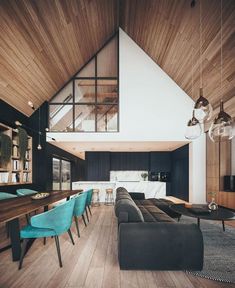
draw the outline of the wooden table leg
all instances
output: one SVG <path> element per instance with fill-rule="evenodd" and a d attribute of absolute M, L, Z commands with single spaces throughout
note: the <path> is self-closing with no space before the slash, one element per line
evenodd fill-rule
<path fill-rule="evenodd" d="M 197 218 L 197 224 L 200 229 L 200 218 Z"/>
<path fill-rule="evenodd" d="M 223 231 L 225 231 L 225 224 L 223 219 L 222 221 Z"/>
<path fill-rule="evenodd" d="M 15 261 L 19 261 L 20 259 L 21 250 L 20 233 L 19 222 L 19 218 L 16 218 L 8 222 L 9 224 L 9 228 L 12 250 L 12 260 Z"/>

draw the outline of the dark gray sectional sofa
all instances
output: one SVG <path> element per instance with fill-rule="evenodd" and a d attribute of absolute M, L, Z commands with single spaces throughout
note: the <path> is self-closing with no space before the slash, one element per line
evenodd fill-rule
<path fill-rule="evenodd" d="M 203 240 L 201 230 L 194 224 L 185 224 L 177 223 L 172 217 L 177 218 L 181 215 L 172 212 L 169 208 L 170 203 L 164 200 L 152 199 L 144 199 L 144 194 L 136 193 L 128 193 L 125 188 L 119 187 L 116 192 L 115 213 L 118 219 L 118 252 L 120 268 L 125 269 L 170 270 L 201 270 L 203 266 Z"/>

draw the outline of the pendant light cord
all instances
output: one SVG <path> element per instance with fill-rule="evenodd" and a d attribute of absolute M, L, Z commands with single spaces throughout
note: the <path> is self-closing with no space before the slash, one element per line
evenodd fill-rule
<path fill-rule="evenodd" d="M 222 44 L 223 38 L 223 28 L 222 30 L 223 20 L 222 16 L 223 14 L 223 0 L 221 0 L 221 15 L 220 19 L 221 23 L 220 22 L 221 26 L 220 33 L 221 47 L 220 51 L 221 55 L 220 59 L 221 57 L 220 61 L 221 59 L 220 67 L 221 65 L 220 69 L 221 67 L 220 76 L 220 88 L 221 100 L 223 100 L 223 42 Z"/>
<path fill-rule="evenodd" d="M 202 3 L 201 5 L 202 0 L 200 0 L 199 10 L 201 11 L 199 11 L 200 17 L 199 15 L 200 19 L 200 88 L 202 88 L 202 6 L 201 8 Z"/>

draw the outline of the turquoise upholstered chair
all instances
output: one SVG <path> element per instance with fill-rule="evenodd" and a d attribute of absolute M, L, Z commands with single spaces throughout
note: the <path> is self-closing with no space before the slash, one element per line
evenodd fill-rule
<path fill-rule="evenodd" d="M 29 189 L 17 189 L 16 192 L 18 196 L 25 196 L 32 195 L 38 193 L 37 191 Z"/>
<path fill-rule="evenodd" d="M 92 215 L 90 207 L 91 205 L 92 197 L 93 193 L 93 189 L 91 189 L 86 191 L 83 193 L 87 193 L 86 206 L 86 215 L 89 223 L 89 219 L 87 209 L 87 207 L 90 213 L 90 215 Z"/>
<path fill-rule="evenodd" d="M 78 236 L 79 238 L 80 236 L 79 227 L 78 223 L 78 219 L 76 219 L 80 216 L 82 216 L 83 221 L 86 227 L 87 225 L 85 219 L 84 214 L 86 207 L 86 202 L 88 193 L 84 192 L 75 197 L 75 202 L 73 216 L 74 214 L 74 218 L 76 225 Z"/>
<path fill-rule="evenodd" d="M 11 198 L 15 198 L 18 196 L 10 193 L 3 192 L 0 192 L 0 200 L 11 199 Z"/>
<path fill-rule="evenodd" d="M 53 209 L 38 215 L 31 217 L 30 221 L 30 225 L 24 226 L 20 232 L 20 236 L 23 241 L 21 255 L 19 265 L 19 269 L 21 269 L 23 261 L 24 256 L 26 251 L 27 244 L 31 238 L 41 238 L 50 237 L 54 236 L 56 245 L 59 263 L 60 267 L 62 267 L 61 252 L 60 254 L 59 236 L 67 231 L 74 246 L 74 240 L 73 242 L 72 234 L 70 229 L 72 222 L 73 212 L 74 210 L 75 198 L 74 198 L 58 206 Z"/>

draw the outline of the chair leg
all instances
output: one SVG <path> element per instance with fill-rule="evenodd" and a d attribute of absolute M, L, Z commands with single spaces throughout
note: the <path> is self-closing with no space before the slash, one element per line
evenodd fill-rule
<path fill-rule="evenodd" d="M 30 223 L 29 216 L 28 214 L 25 215 L 26 219 L 28 225 Z"/>
<path fill-rule="evenodd" d="M 87 225 L 84 215 L 82 213 L 82 218 L 85 226 L 87 226 Z"/>
<path fill-rule="evenodd" d="M 43 242 L 44 245 L 46 245 L 46 237 L 44 237 Z"/>
<path fill-rule="evenodd" d="M 23 245 L 22 243 L 21 253 L 19 265 L 18 269 L 20 270 L 22 267 L 24 257 L 26 250 L 27 244 L 29 241 L 29 239 L 23 239 Z"/>
<path fill-rule="evenodd" d="M 88 214 L 87 207 L 86 207 L 85 211 L 86 209 L 86 214 L 88 222 L 89 222 L 89 218 Z"/>
<path fill-rule="evenodd" d="M 72 244 L 75 245 L 72 234 L 70 229 L 67 230 L 69 231 L 67 231 L 71 240 Z"/>
<path fill-rule="evenodd" d="M 92 215 L 91 210 L 89 205 L 88 207 L 88 211 L 89 210 L 91 217 Z"/>
<path fill-rule="evenodd" d="M 62 267 L 62 263 L 61 256 L 60 248 L 59 239 L 57 235 L 55 236 L 55 240 L 57 251 L 59 263 L 59 266 Z"/>
<path fill-rule="evenodd" d="M 78 220 L 76 216 L 74 216 L 76 226 L 78 237 L 80 237 L 80 233 L 79 229 Z"/>

